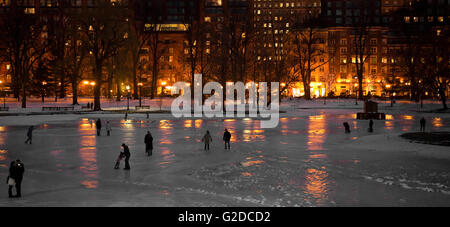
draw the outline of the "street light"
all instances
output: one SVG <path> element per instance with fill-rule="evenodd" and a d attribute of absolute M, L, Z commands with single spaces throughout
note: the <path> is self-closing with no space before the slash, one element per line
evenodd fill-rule
<path fill-rule="evenodd" d="M 139 90 L 139 107 L 142 107 L 142 88 L 143 84 L 141 81 L 139 84 L 138 82 Z"/>
<path fill-rule="evenodd" d="M 131 110 L 130 109 L 129 107 L 130 93 L 130 86 L 127 85 L 126 87 L 127 93 L 127 111 Z"/>

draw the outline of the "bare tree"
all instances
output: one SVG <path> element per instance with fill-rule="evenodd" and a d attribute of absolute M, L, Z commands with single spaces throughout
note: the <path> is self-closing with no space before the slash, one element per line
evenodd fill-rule
<path fill-rule="evenodd" d="M 99 1 L 96 1 L 96 8 L 83 8 L 81 12 L 78 23 L 81 24 L 81 30 L 83 33 L 83 46 L 85 44 L 94 62 L 93 71 L 93 76 L 95 80 L 94 95 L 94 110 L 97 111 L 101 110 L 100 96 L 101 94 L 101 87 L 104 82 L 103 75 L 103 68 L 105 65 L 107 60 L 116 54 L 117 50 L 123 47 L 126 42 L 129 33 L 127 24 L 129 16 L 129 11 L 123 9 L 123 7 L 127 7 L 119 3 L 113 4 L 110 1 L 103 0 Z"/>
<path fill-rule="evenodd" d="M 0 22 L 3 26 L 1 37 L 3 43 L 7 50 L 3 55 L 4 60 L 11 63 L 11 67 L 13 78 L 13 84 L 14 92 L 17 97 L 21 96 L 22 108 L 26 108 L 27 104 L 26 100 L 30 79 L 37 64 L 37 62 L 41 60 L 48 49 L 47 34 L 43 29 L 44 27 L 34 14 L 27 14 L 22 6 L 15 5 L 16 3 L 14 0 L 8 10 L 1 15 Z"/>
<path fill-rule="evenodd" d="M 325 61 L 319 61 L 320 57 L 325 55 L 325 51 L 324 46 L 321 42 L 322 38 L 320 34 L 321 29 L 317 25 L 313 15 L 308 15 L 306 19 L 305 19 L 300 23 L 298 25 L 292 33 L 292 42 L 293 48 L 292 52 L 294 64 L 294 72 L 299 75 L 303 83 L 305 95 L 305 99 L 311 99 L 311 92 L 310 86 L 311 82 L 311 77 L 312 73 L 322 66 L 328 63 Z"/>

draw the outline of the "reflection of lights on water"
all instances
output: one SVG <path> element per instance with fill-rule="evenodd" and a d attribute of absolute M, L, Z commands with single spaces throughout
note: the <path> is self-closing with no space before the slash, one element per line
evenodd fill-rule
<path fill-rule="evenodd" d="M 187 128 L 191 128 L 192 126 L 192 120 L 185 120 L 184 123 L 184 127 Z"/>
<path fill-rule="evenodd" d="M 310 153 L 309 158 L 314 159 L 325 159 L 329 157 L 325 154 L 311 154 Z"/>
<path fill-rule="evenodd" d="M 201 128 L 203 121 L 204 120 L 199 119 L 197 120 L 195 120 L 195 128 Z"/>
<path fill-rule="evenodd" d="M 386 120 L 393 120 L 394 119 L 393 115 L 386 115 Z"/>
<path fill-rule="evenodd" d="M 306 171 L 305 182 L 305 192 L 310 195 L 314 198 L 318 200 L 317 202 L 319 203 L 324 200 L 328 198 L 328 180 L 327 182 L 328 177 L 328 173 L 325 171 L 311 168 Z"/>
<path fill-rule="evenodd" d="M 406 120 L 414 120 L 414 116 L 408 115 L 401 115 L 401 119 Z"/>
<path fill-rule="evenodd" d="M 433 118 L 432 125 L 435 127 L 442 127 L 444 126 L 442 118 Z"/>
<path fill-rule="evenodd" d="M 325 115 L 319 115 L 317 116 L 311 116 L 309 117 L 308 126 L 308 140 L 307 142 L 308 150 L 323 150 L 323 145 L 325 141 L 326 135 L 326 126 Z"/>
<path fill-rule="evenodd" d="M 244 167 L 247 167 L 255 165 L 263 164 L 265 162 L 261 160 L 254 160 L 252 161 L 243 162 L 240 164 Z"/>
<path fill-rule="evenodd" d="M 98 181 L 94 180 L 90 180 L 92 181 L 82 181 L 81 184 L 87 188 L 90 189 L 96 189 L 98 186 Z"/>

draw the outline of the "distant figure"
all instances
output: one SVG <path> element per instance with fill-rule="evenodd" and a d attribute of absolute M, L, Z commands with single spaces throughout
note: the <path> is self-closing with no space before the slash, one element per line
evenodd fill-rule
<path fill-rule="evenodd" d="M 128 116 L 128 115 L 127 111 L 125 114 L 125 118 L 123 119 L 127 120 Z"/>
<path fill-rule="evenodd" d="M 106 125 L 107 136 L 110 136 L 111 130 L 112 132 L 111 126 L 109 120 L 108 122 L 107 120 Z"/>
<path fill-rule="evenodd" d="M 345 129 L 345 133 L 347 134 L 351 133 L 350 129 L 350 125 L 346 122 L 343 123 Z"/>
<path fill-rule="evenodd" d="M 122 160 L 124 156 L 125 156 L 123 151 L 121 151 L 117 159 L 115 164 L 114 169 L 119 169 L 121 160 Z"/>
<path fill-rule="evenodd" d="M 19 160 L 18 160 L 11 162 L 11 163 L 9 171 L 9 175 L 7 179 L 8 187 L 9 185 L 8 192 L 9 198 L 16 197 L 21 197 L 21 185 L 23 177 L 24 171 L 25 171 L 24 164 Z M 15 185 L 16 191 L 16 196 L 12 196 L 12 189 Z"/>
<path fill-rule="evenodd" d="M 123 169 L 127 170 L 131 170 L 130 169 L 129 161 L 131 154 L 129 150 L 129 147 L 127 145 L 123 144 L 122 143 L 123 150 L 124 148 L 123 154 L 124 152 L 125 162 L 125 168 Z"/>
<path fill-rule="evenodd" d="M 91 106 L 89 101 L 87 104 L 87 109 L 91 109 Z"/>
<path fill-rule="evenodd" d="M 28 129 L 27 136 L 27 141 L 26 139 L 25 144 L 28 144 L 29 141 L 29 144 L 32 144 L 32 136 L 34 128 L 34 126 L 30 126 Z"/>
<path fill-rule="evenodd" d="M 422 119 L 420 121 L 420 130 L 421 132 L 425 132 L 426 121 L 424 117 L 422 117 Z"/>
<path fill-rule="evenodd" d="M 203 138 L 202 139 L 202 143 L 203 141 L 205 145 L 204 147 L 205 152 L 206 150 L 210 150 L 210 142 L 212 142 L 212 138 L 208 129 L 207 131 Z"/>
<path fill-rule="evenodd" d="M 151 133 L 149 132 L 151 131 L 147 131 L 147 133 L 145 137 L 144 141 L 146 148 L 146 150 L 145 150 L 149 157 L 150 156 L 152 155 L 153 145 L 153 138 Z"/>
<path fill-rule="evenodd" d="M 371 119 L 369 123 L 369 127 L 368 131 L 371 133 L 374 131 L 373 128 L 374 123 L 372 119 Z"/>
<path fill-rule="evenodd" d="M 146 116 L 148 120 L 149 118 L 149 113 L 147 111 Z"/>
<path fill-rule="evenodd" d="M 225 143 L 225 149 L 230 149 L 230 146 L 231 134 L 226 128 L 224 134 L 223 139 Z"/>
<path fill-rule="evenodd" d="M 101 132 L 102 124 L 101 125 L 101 121 L 99 118 L 96 122 L 97 136 L 100 136 Z"/>
<path fill-rule="evenodd" d="M 92 111 L 94 108 L 94 103 L 90 103 L 92 104 L 90 106 Z"/>

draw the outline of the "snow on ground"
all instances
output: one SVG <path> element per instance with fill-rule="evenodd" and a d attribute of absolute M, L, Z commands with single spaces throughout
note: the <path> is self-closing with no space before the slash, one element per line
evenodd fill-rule
<path fill-rule="evenodd" d="M 391 109 L 380 106 L 388 115 L 387 121 L 375 121 L 375 134 L 367 133 L 368 122 L 355 120 L 355 115 L 362 107 L 361 103 L 357 108 L 350 100 L 336 102 L 330 101 L 324 108 L 322 101 L 307 101 L 284 102 L 281 108 L 288 112 L 281 114 L 280 125 L 274 129 L 260 129 L 258 120 L 246 119 L 175 119 L 169 114 L 151 114 L 148 120 L 144 114 L 130 114 L 127 122 L 121 114 L 105 113 L 0 117 L 0 179 L 6 178 L 10 161 L 20 158 L 25 164 L 26 170 L 23 185 L 23 199 L 8 199 L 6 184 L 3 197 L 0 190 L 0 206 L 448 206 L 450 202 L 450 155 L 447 147 L 411 143 L 398 137 L 403 132 L 418 131 L 418 121 L 423 116 L 427 119 L 429 131 L 449 131 L 450 114 L 433 114 L 416 112 L 415 104 L 405 103 Z M 119 152 L 121 143 L 129 144 L 132 153 L 131 162 L 131 171 L 114 170 L 113 166 Z M 113 127 L 112 137 L 95 136 L 95 120 L 100 117 L 103 121 L 110 120 Z M 147 130 L 151 131 L 155 139 L 155 149 L 152 157 L 145 156 L 143 140 Z M 200 141 L 206 130 L 210 130 L 214 139 L 210 152 L 203 151 Z M 225 151 L 221 140 L 224 128 L 229 128 L 233 135 L 231 151 Z M 27 126 L 31 124 L 38 126 L 34 134 L 33 145 L 24 145 Z M 352 134 L 344 134 L 342 124 L 345 120 L 352 125 Z M 439 103 L 427 103 L 427 109 L 439 108 Z"/>

